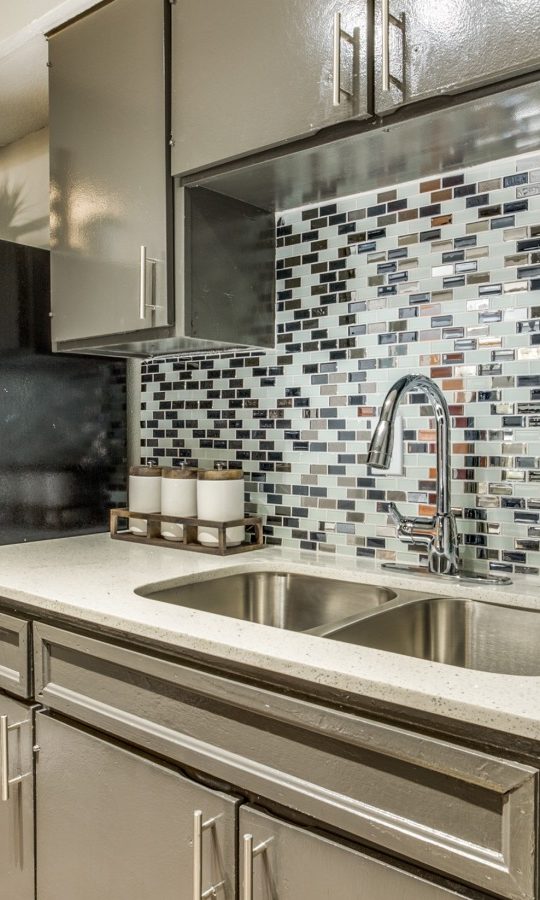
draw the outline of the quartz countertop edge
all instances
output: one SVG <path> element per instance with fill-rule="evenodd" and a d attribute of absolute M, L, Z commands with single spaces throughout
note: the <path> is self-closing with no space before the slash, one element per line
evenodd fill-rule
<path fill-rule="evenodd" d="M 502 675 L 463 669 L 211 614 L 145 598 L 134 593 L 137 588 L 158 583 L 204 580 L 226 571 L 289 571 L 430 593 L 434 596 L 463 597 L 540 610 L 540 579 L 530 576 L 516 576 L 512 586 L 474 585 L 385 570 L 370 560 L 269 547 L 248 554 L 223 558 L 111 540 L 107 533 L 0 547 L 0 596 L 5 602 L 23 605 L 27 613 L 39 618 L 48 614 L 69 617 L 87 630 L 95 626 L 165 646 L 228 661 L 331 688 L 354 695 L 528 739 L 540 741 L 540 677 Z"/>

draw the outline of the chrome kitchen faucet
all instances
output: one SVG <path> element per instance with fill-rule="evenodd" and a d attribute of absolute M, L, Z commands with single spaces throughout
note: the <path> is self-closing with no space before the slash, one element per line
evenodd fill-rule
<path fill-rule="evenodd" d="M 387 563 L 382 567 L 456 577 L 465 580 L 479 580 L 497 583 L 512 583 L 506 576 L 486 575 L 459 570 L 459 545 L 455 517 L 451 509 L 450 418 L 447 402 L 438 385 L 429 377 L 422 375 L 407 375 L 395 382 L 388 392 L 383 403 L 380 416 L 368 450 L 367 462 L 372 468 L 385 470 L 389 468 L 392 456 L 394 440 L 394 424 L 399 406 L 406 395 L 416 389 L 426 394 L 431 402 L 436 422 L 436 511 L 434 516 L 409 518 L 403 516 L 392 501 L 388 506 L 388 513 L 397 527 L 397 536 L 404 543 L 425 546 L 428 556 L 428 567 Z"/>

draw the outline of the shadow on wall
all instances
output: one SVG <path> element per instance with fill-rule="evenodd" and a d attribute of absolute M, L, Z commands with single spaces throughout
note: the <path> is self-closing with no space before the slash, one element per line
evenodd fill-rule
<path fill-rule="evenodd" d="M 24 205 L 22 199 L 22 187 L 12 187 L 6 179 L 0 186 L 0 237 L 5 240 L 16 242 L 20 241 L 22 235 L 32 233 L 48 226 L 48 216 L 42 216 L 37 218 L 24 220 Z"/>

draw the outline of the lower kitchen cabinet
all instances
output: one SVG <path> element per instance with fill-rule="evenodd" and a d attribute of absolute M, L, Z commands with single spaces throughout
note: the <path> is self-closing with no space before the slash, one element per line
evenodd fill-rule
<path fill-rule="evenodd" d="M 33 733 L 33 713 L 31 707 L 4 695 L 0 695 L 0 899 L 5 900 L 34 900 L 34 820 Z"/>
<path fill-rule="evenodd" d="M 191 900 L 195 897 L 211 896 L 210 887 L 219 885 L 215 895 L 224 900 L 234 900 L 236 889 L 236 799 L 193 782 L 174 770 L 77 727 L 39 712 L 36 718 L 36 737 L 39 747 L 36 764 L 37 900 Z"/>
<path fill-rule="evenodd" d="M 460 894 L 403 871 L 329 839 L 295 826 L 246 806 L 240 809 L 240 830 L 242 875 L 240 894 L 241 900 L 325 900 L 338 897 L 344 900 L 453 900 L 459 900 Z"/>

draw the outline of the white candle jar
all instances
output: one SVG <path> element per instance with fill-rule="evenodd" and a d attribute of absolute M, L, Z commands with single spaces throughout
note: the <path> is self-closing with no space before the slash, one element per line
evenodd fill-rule
<path fill-rule="evenodd" d="M 142 513 L 161 513 L 161 468 L 150 466 L 134 466 L 129 469 L 129 507 L 131 511 Z M 147 521 L 143 519 L 129 518 L 129 532 L 138 535 L 147 535 Z"/>
<path fill-rule="evenodd" d="M 244 483 L 242 470 L 215 469 L 211 470 L 199 471 L 197 483 L 197 494 L 198 518 L 220 522 L 235 520 L 244 518 Z M 198 540 L 203 546 L 217 547 L 219 543 L 218 529 L 204 526 L 198 528 Z M 245 540 L 245 529 L 243 525 L 227 529 L 226 536 L 226 545 L 230 547 L 237 546 Z"/>
<path fill-rule="evenodd" d="M 197 517 L 197 469 L 184 467 L 164 468 L 161 474 L 161 514 L 166 515 L 193 517 Z M 183 525 L 176 523 L 162 522 L 161 529 L 162 538 L 172 541 L 182 541 L 184 530 Z"/>

